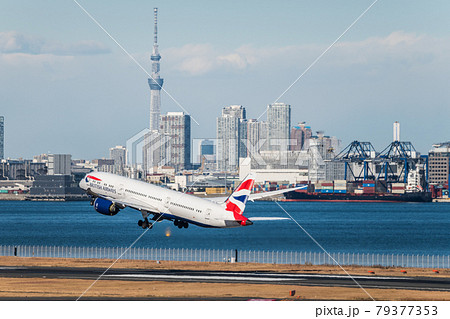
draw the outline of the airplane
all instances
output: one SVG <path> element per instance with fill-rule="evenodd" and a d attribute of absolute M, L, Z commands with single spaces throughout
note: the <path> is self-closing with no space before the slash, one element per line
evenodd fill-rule
<path fill-rule="evenodd" d="M 153 223 L 165 220 L 173 221 L 174 225 L 180 228 L 188 228 L 190 223 L 201 227 L 220 228 L 227 228 L 252 225 L 254 220 L 277 220 L 290 218 L 268 217 L 256 217 L 251 220 L 243 215 L 247 201 L 280 194 L 301 188 L 299 187 L 262 193 L 251 194 L 255 179 L 254 174 L 249 174 L 234 191 L 230 196 L 218 198 L 202 198 L 118 175 L 104 172 L 90 172 L 80 181 L 79 185 L 91 198 L 91 204 L 98 213 L 111 216 L 115 215 L 124 208 L 129 207 L 141 212 L 143 219 L 138 221 L 138 225 L 144 229 L 153 227 Z M 154 217 L 149 220 L 150 214 Z"/>

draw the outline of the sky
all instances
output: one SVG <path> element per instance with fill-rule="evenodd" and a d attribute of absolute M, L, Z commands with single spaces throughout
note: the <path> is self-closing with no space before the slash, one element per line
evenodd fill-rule
<path fill-rule="evenodd" d="M 240 104 L 247 108 L 247 117 L 264 119 L 267 105 L 278 100 L 291 105 L 292 125 L 305 121 L 312 129 L 341 139 L 343 147 L 355 140 L 372 142 L 376 150 L 381 151 L 392 141 L 392 123 L 399 120 L 401 126 L 401 140 L 412 142 L 418 152 L 427 153 L 433 144 L 450 140 L 450 19 L 450 1 L 378 0 L 332 47 L 329 47 L 375 0 L 307 1 L 153 1 L 49 0 L 43 1 L 21 0 L 0 0 L 0 115 L 5 116 L 5 156 L 11 158 L 30 158 L 41 153 L 68 153 L 79 160 L 109 157 L 109 148 L 121 144 L 149 125 L 150 92 L 147 80 L 151 68 L 150 57 L 153 39 L 153 8 L 158 7 L 158 39 L 161 58 L 161 74 L 167 94 L 162 92 L 162 113 L 185 110 L 192 116 L 192 138 L 215 138 L 216 120 L 225 105 Z M 100 24 L 102 29 L 82 10 L 80 5 Z"/>

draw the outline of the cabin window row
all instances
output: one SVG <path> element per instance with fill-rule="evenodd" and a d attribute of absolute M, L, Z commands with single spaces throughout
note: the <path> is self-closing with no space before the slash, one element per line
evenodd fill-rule
<path fill-rule="evenodd" d="M 172 205 L 178 206 L 183 208 L 188 209 L 193 211 L 194 209 L 195 208 L 185 206 L 177 203 L 171 202 Z"/>

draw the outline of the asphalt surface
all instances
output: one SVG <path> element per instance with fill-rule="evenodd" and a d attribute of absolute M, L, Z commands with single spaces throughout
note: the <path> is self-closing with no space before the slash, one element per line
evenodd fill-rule
<path fill-rule="evenodd" d="M 450 278 L 434 277 L 391 277 L 356 275 L 351 277 L 343 275 L 309 274 L 266 272 L 240 272 L 220 271 L 166 270 L 124 269 L 111 269 L 102 276 L 101 280 L 151 281 L 182 282 L 225 283 L 242 283 L 288 285 L 339 287 L 356 287 L 386 289 L 404 289 L 430 291 L 450 291 Z M 48 278 L 97 280 L 103 273 L 105 268 L 73 268 L 51 267 L 0 267 L 0 277 L 25 278 Z"/>

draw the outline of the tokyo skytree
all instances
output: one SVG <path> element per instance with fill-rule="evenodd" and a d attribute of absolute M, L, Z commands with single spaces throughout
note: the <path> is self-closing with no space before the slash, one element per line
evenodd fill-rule
<path fill-rule="evenodd" d="M 150 87 L 151 92 L 150 109 L 150 131 L 160 131 L 160 119 L 161 97 L 160 93 L 163 85 L 163 80 L 160 76 L 160 61 L 161 57 L 159 53 L 157 41 L 157 17 L 158 9 L 154 7 L 154 38 L 153 49 L 151 57 L 152 65 L 152 69 L 151 78 L 148 79 L 148 83 Z"/>

